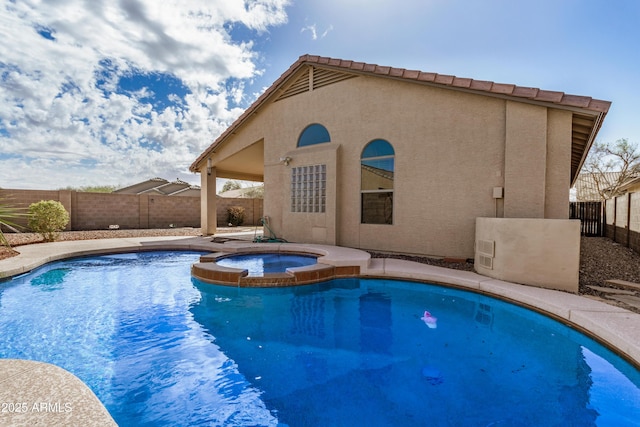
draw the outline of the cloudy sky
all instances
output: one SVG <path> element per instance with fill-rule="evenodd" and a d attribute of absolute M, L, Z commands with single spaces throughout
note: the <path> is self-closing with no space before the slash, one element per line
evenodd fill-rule
<path fill-rule="evenodd" d="M 100 185 L 126 186 L 155 176 L 199 184 L 199 176 L 188 172 L 189 165 L 250 103 L 304 53 L 567 92 L 614 102 L 598 139 L 608 143 L 624 137 L 640 143 L 640 1 L 629 0 L 143 0 L 0 0 L 0 188 L 50 189 Z"/>

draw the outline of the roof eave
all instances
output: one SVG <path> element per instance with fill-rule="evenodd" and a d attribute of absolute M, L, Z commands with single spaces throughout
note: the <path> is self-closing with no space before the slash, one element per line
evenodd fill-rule
<path fill-rule="evenodd" d="M 307 62 L 309 55 L 303 55 L 294 63 L 266 90 L 213 142 L 192 164 L 189 169 L 192 172 L 197 172 L 204 167 L 205 159 L 209 158 L 221 144 L 233 134 L 238 127 L 239 127 L 255 113 L 268 99 L 272 97 L 288 78 Z"/>
<path fill-rule="evenodd" d="M 561 92 L 544 90 L 536 88 L 523 87 L 511 84 L 505 84 L 426 72 L 381 66 L 359 62 L 310 55 L 306 54 L 301 56 L 247 109 L 193 162 L 189 169 L 193 172 L 197 172 L 205 167 L 205 161 L 246 121 L 264 104 L 273 96 L 277 95 L 278 91 L 287 81 L 293 75 L 302 67 L 307 65 L 323 67 L 356 74 L 380 76 L 404 81 L 420 83 L 457 90 L 467 91 L 483 95 L 512 99 L 516 101 L 527 102 L 546 105 L 555 108 L 584 111 L 597 116 L 596 122 L 593 128 L 578 167 L 572 174 L 571 181 L 573 185 L 599 130 L 611 104 L 610 102 L 584 96 L 572 95 Z"/>
<path fill-rule="evenodd" d="M 571 187 L 574 186 L 585 162 L 589 152 L 603 123 L 611 103 L 607 101 L 598 101 L 601 103 L 607 103 L 606 108 L 599 112 L 594 126 L 588 140 L 584 150 L 580 161 L 575 171 L 571 177 Z"/>

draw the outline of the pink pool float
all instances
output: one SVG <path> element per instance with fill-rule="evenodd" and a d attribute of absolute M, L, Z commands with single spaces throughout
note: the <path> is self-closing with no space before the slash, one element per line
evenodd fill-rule
<path fill-rule="evenodd" d="M 425 311 L 423 317 L 421 317 L 421 319 L 429 328 L 433 329 L 437 328 L 437 318 L 432 315 L 429 311 Z"/>

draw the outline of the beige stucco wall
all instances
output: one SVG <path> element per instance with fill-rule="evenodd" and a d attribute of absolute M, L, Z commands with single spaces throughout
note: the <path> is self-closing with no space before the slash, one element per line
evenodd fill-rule
<path fill-rule="evenodd" d="M 615 211 L 615 226 L 622 228 L 627 228 L 628 212 L 628 194 L 625 194 L 616 198 Z"/>
<path fill-rule="evenodd" d="M 631 198 L 630 204 L 630 208 L 631 208 L 629 213 L 630 217 L 630 223 L 629 227 L 631 231 L 640 232 L 640 192 L 634 193 L 629 193 L 629 197 Z"/>
<path fill-rule="evenodd" d="M 270 215 L 273 219 L 277 235 L 291 241 L 298 241 L 334 245 L 338 244 L 337 237 L 337 195 L 339 144 L 329 143 L 305 147 L 284 152 L 283 157 L 289 156 L 293 159 L 288 166 L 278 162 L 265 165 L 265 194 L 276 195 L 265 199 L 265 214 Z M 291 169 L 295 167 L 321 165 L 326 165 L 326 200 L 324 213 L 311 213 L 291 212 Z M 267 187 L 267 182 L 271 184 Z"/>
<path fill-rule="evenodd" d="M 480 274 L 506 281 L 572 292 L 578 292 L 580 249 L 580 220 L 540 219 L 490 218 L 477 218 L 476 223 L 476 240 L 475 269 Z M 489 263 L 480 256 L 490 257 L 492 251 L 494 255 Z M 484 267 L 490 264 L 492 268 Z"/>
<path fill-rule="evenodd" d="M 614 225 L 615 217 L 615 201 L 614 199 L 610 199 L 606 201 L 606 224 L 609 225 Z"/>
<path fill-rule="evenodd" d="M 264 105 L 215 152 L 214 164 L 241 149 L 263 141 L 265 190 L 264 211 L 277 235 L 291 241 L 336 244 L 359 248 L 469 258 L 474 256 L 475 217 L 502 216 L 568 218 L 569 169 L 571 118 L 569 113 L 492 97 L 389 79 L 360 76 Z M 360 155 L 366 144 L 377 138 L 385 139 L 393 145 L 396 154 L 393 225 L 360 224 Z M 290 168 L 321 163 L 327 165 L 328 176 L 333 180 L 327 194 L 327 209 L 325 213 L 290 213 Z M 299 134 L 311 123 L 324 124 L 331 136 L 331 143 L 296 149 Z M 504 200 L 493 199 L 493 187 L 504 187 Z M 293 160 L 288 167 L 278 160 L 289 155 Z"/>
<path fill-rule="evenodd" d="M 545 186 L 544 190 L 545 198 L 545 205 L 544 218 L 567 219 L 569 215 L 569 195 L 571 184 L 571 148 L 569 142 L 572 138 L 572 130 L 571 126 L 572 114 L 568 111 L 547 109 L 547 133 Z"/>

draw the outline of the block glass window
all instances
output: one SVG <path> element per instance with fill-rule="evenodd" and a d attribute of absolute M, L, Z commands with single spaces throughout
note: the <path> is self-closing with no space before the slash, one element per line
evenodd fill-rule
<path fill-rule="evenodd" d="M 361 224 L 393 224 L 393 198 L 395 163 L 395 152 L 390 143 L 385 140 L 377 139 L 372 141 L 363 149 L 361 157 Z"/>
<path fill-rule="evenodd" d="M 307 166 L 295 167 L 291 169 L 291 212 L 316 213 L 324 213 L 326 208 L 326 165 L 313 165 Z"/>

